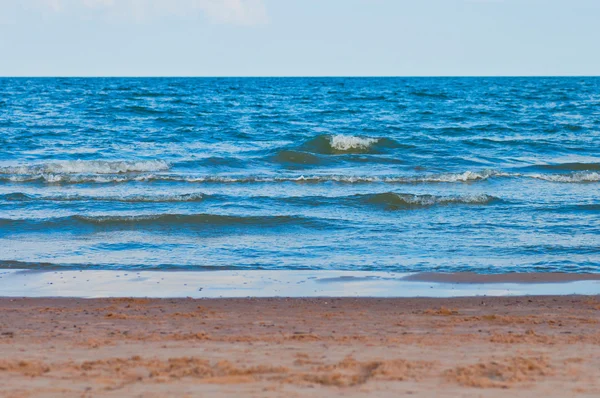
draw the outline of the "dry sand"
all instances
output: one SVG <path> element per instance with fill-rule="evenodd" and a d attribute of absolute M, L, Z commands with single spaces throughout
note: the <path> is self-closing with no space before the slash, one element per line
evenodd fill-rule
<path fill-rule="evenodd" d="M 430 299 L 371 299 L 365 298 L 275 299 L 0 299 L 0 397 L 50 396 L 75 397 L 251 396 L 256 397 L 406 396 L 447 397 L 541 397 L 600 396 L 600 297 L 572 296 Z"/>

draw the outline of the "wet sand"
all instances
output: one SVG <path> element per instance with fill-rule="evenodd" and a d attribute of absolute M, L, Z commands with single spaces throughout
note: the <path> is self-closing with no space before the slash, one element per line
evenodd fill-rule
<path fill-rule="evenodd" d="M 600 292 L 600 274 L 530 273 L 492 274 L 457 273 L 453 274 L 433 273 L 402 273 L 357 271 L 265 270 L 233 271 L 136 271 L 114 270 L 0 270 L 0 294 L 5 297 L 70 297 L 93 298 L 127 297 L 152 298 L 179 298 L 184 297 L 199 298 L 292 297 L 440 297 L 554 295 L 593 295 Z"/>
<path fill-rule="evenodd" d="M 554 273 L 550 272 L 546 273 L 542 272 L 538 273 L 515 273 L 493 274 L 479 274 L 470 272 L 446 273 L 423 272 L 410 275 L 403 278 L 405 281 L 424 282 L 447 283 L 458 283 L 471 284 L 484 283 L 488 284 L 493 283 L 509 283 L 528 284 L 551 283 L 562 283 L 582 281 L 600 281 L 600 274 L 596 273 Z"/>
<path fill-rule="evenodd" d="M 412 298 L 387 298 L 136 299 L 0 298 L 0 397 L 50 396 L 65 397 L 181 396 L 326 397 L 339 395 L 367 397 L 402 396 L 447 397 L 532 397 L 600 396 L 600 296 L 534 296 L 528 297 Z"/>

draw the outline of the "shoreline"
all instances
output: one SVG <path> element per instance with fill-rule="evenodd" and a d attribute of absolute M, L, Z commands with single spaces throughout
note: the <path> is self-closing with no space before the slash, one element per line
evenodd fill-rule
<path fill-rule="evenodd" d="M 600 294 L 600 274 L 569 274 L 547 273 L 491 274 L 457 273 L 453 274 L 431 273 L 398 273 L 351 271 L 130 271 L 92 270 L 72 271 L 12 270 L 0 270 L 0 297 L 79 297 L 84 298 L 127 297 L 174 298 L 296 297 L 459 297 L 492 296 L 563 295 L 591 295 Z"/>
<path fill-rule="evenodd" d="M 502 283 L 517 283 L 521 284 L 550 283 L 562 283 L 586 281 L 600 281 L 600 273 L 562 273 L 552 272 L 520 273 L 482 274 L 471 272 L 447 273 L 423 272 L 409 275 L 403 279 L 407 281 L 429 282 L 450 283 L 481 283 L 485 284 Z"/>
<path fill-rule="evenodd" d="M 236 396 L 286 397 L 382 397 L 407 395 L 433 397 L 505 397 L 508 389 L 511 397 L 597 397 L 600 393 L 600 296 L 537 296 L 532 297 L 410 298 L 319 298 L 142 299 L 124 298 L 85 299 L 69 298 L 0 298 L 0 375 L 1 395 L 9 397 L 40 396 L 87 397 Z"/>

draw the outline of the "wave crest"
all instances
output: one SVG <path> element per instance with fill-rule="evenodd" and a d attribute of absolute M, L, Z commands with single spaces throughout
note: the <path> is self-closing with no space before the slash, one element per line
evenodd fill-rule
<path fill-rule="evenodd" d="M 162 160 L 119 161 L 91 161 L 75 160 L 41 164 L 0 167 L 0 174 L 25 175 L 88 174 L 119 174 L 137 172 L 149 172 L 164 171 L 169 169 L 169 164 Z"/>
<path fill-rule="evenodd" d="M 33 200 L 33 197 L 24 193 L 19 192 L 16 192 L 12 193 L 4 194 L 0 195 L 0 200 L 9 201 L 19 201 L 17 202 L 28 201 Z"/>
<path fill-rule="evenodd" d="M 469 183 L 488 179 L 494 177 L 502 177 L 521 176 L 490 170 L 476 172 L 470 171 L 459 173 L 450 173 L 404 176 L 316 175 L 284 176 L 220 176 L 216 175 L 198 176 L 189 176 L 164 174 L 118 175 L 77 175 L 55 174 L 19 175 L 0 176 L 0 180 L 23 183 L 28 182 L 40 182 L 54 184 L 110 183 L 147 182 L 174 182 L 197 183 L 221 183 L 225 184 L 242 183 L 325 183 L 330 182 L 354 184 L 367 183 L 407 184 L 430 183 Z"/>
<path fill-rule="evenodd" d="M 134 215 L 76 215 L 39 219 L 20 219 L 0 218 L 0 226 L 8 225 L 17 228 L 47 230 L 51 228 L 72 228 L 77 225 L 88 228 L 99 228 L 111 230 L 126 230 L 143 228 L 160 229 L 182 228 L 195 230 L 208 227 L 259 228 L 275 228 L 280 226 L 317 228 L 330 227 L 330 222 L 317 218 L 289 215 L 275 215 L 253 216 L 210 214 L 184 214 L 162 213 L 160 214 Z"/>
<path fill-rule="evenodd" d="M 325 183 L 329 182 L 355 184 L 374 183 L 402 184 L 439 183 L 471 183 L 499 177 L 520 178 L 529 178 L 559 183 L 589 183 L 600 182 L 600 172 L 590 171 L 575 172 L 567 174 L 546 174 L 538 173 L 532 174 L 510 173 L 488 170 L 481 171 L 467 171 L 459 173 L 449 173 L 397 176 L 323 175 L 278 176 L 220 176 L 216 175 L 198 176 L 191 176 L 167 174 L 145 174 L 123 175 L 126 173 L 108 174 L 72 174 L 62 173 L 14 174 L 4 174 L 0 172 L 0 181 L 4 181 L 20 183 L 37 182 L 52 184 L 78 184 L 91 183 L 106 184 L 139 182 L 221 183 L 225 184 L 244 183 Z M 308 153 L 308 158 L 299 157 L 295 154 L 285 154 L 279 159 L 283 162 L 290 162 L 294 160 L 298 162 L 315 160 Z"/>
<path fill-rule="evenodd" d="M 40 201 L 63 202 L 89 201 L 110 202 L 140 203 L 147 202 L 165 203 L 170 202 L 199 202 L 205 200 L 207 195 L 200 193 L 193 193 L 170 195 L 135 195 L 113 196 L 97 196 L 69 195 L 53 195 L 43 196 L 29 195 L 24 193 L 16 192 L 11 194 L 0 195 L 0 200 L 21 202 L 22 201 L 32 201 L 36 200 Z"/>
<path fill-rule="evenodd" d="M 486 205 L 502 201 L 498 198 L 487 194 L 464 195 L 439 196 L 426 194 L 422 195 L 389 192 L 380 194 L 366 195 L 362 197 L 363 202 L 374 205 L 383 207 L 388 210 L 398 210 L 416 208 L 430 207 L 438 205 Z"/>
<path fill-rule="evenodd" d="M 387 149 L 398 147 L 396 142 L 387 138 L 382 138 L 364 137 L 340 134 L 335 135 L 324 135 L 318 136 L 304 143 L 299 149 L 315 153 L 332 155 L 339 154 L 375 154 L 384 152 Z"/>
<path fill-rule="evenodd" d="M 380 139 L 372 138 L 365 138 L 353 136 L 343 135 L 337 135 L 330 137 L 330 146 L 335 150 L 347 152 L 356 149 L 368 149 L 372 145 L 377 143 Z"/>
<path fill-rule="evenodd" d="M 551 182 L 564 183 L 589 183 L 600 182 L 600 172 L 584 171 L 579 172 L 575 172 L 570 174 L 535 174 L 529 175 L 529 177 L 542 180 Z"/>

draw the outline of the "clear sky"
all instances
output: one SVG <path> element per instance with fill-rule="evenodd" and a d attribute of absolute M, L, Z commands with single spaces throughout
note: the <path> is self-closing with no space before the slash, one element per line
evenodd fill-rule
<path fill-rule="evenodd" d="M 305 76 L 390 75 L 394 76 L 433 75 L 600 75 L 600 0 L 0 0 L 0 76 L 13 76 Z"/>

